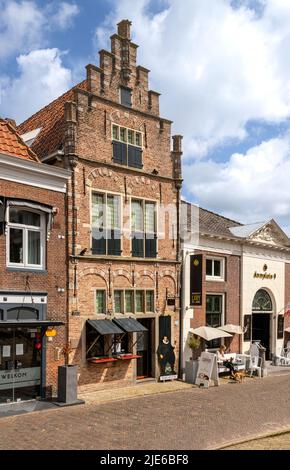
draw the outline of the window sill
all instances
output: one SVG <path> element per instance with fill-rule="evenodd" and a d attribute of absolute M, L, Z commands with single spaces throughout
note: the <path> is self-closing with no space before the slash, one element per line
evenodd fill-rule
<path fill-rule="evenodd" d="M 206 276 L 206 281 L 217 282 L 225 282 L 225 279 L 220 277 L 208 276 Z"/>
<path fill-rule="evenodd" d="M 111 357 L 107 357 L 109 358 L 95 358 L 87 359 L 87 361 L 93 364 L 101 364 L 106 363 L 117 362 L 118 359 Z"/>
<path fill-rule="evenodd" d="M 8 271 L 6 272 L 29 272 L 39 274 L 48 274 L 48 271 L 45 269 L 30 268 L 20 267 L 19 268 L 17 267 L 7 266 L 6 270 Z"/>

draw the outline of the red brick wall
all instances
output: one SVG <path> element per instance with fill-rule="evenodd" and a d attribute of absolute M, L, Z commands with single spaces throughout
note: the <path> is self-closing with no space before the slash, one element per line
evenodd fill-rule
<path fill-rule="evenodd" d="M 49 240 L 46 245 L 47 249 L 46 256 L 46 272 L 41 273 L 33 272 L 17 272 L 17 270 L 9 271 L 6 266 L 6 238 L 4 234 L 0 236 L 0 290 L 22 291 L 26 291 L 26 284 L 28 279 L 31 291 L 47 293 L 47 319 L 59 320 L 66 323 L 66 297 L 67 293 L 66 258 L 65 239 L 58 238 L 59 235 L 66 236 L 65 219 L 65 196 L 64 194 L 4 180 L 0 180 L 0 195 L 5 197 L 24 198 L 28 200 L 53 206 L 59 209 L 58 214 L 55 216 L 54 223 Z M 65 343 L 65 326 L 57 328 L 57 335 L 51 343 L 47 341 L 46 366 L 47 387 L 52 386 L 55 393 L 56 391 L 57 375 L 57 367 L 63 363 L 63 358 L 61 355 L 58 361 L 55 354 L 56 347 L 62 349 Z M 57 286 L 65 289 L 65 293 L 58 293 Z"/>
<path fill-rule="evenodd" d="M 240 324 L 240 257 L 232 255 L 225 255 L 221 253 L 214 253 L 203 251 L 196 251 L 196 253 L 203 254 L 203 292 L 202 307 L 194 307 L 193 319 L 191 321 L 191 327 L 196 328 L 206 324 L 206 295 L 216 293 L 224 295 L 224 319 L 225 323 L 231 323 L 236 325 Z M 206 256 L 211 257 L 225 258 L 225 281 L 206 281 Z M 222 341 L 227 347 L 229 352 L 239 352 L 240 348 L 240 339 L 239 335 L 234 335 L 233 339 L 229 338 L 222 339 Z"/>

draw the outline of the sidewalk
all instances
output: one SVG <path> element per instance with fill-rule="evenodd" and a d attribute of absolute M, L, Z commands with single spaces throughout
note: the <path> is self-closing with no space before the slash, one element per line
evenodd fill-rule
<path fill-rule="evenodd" d="M 160 382 L 140 383 L 136 385 L 114 389 L 103 390 L 94 392 L 86 393 L 80 393 L 78 397 L 79 398 L 85 401 L 86 404 L 97 404 L 95 405 L 116 401 L 132 399 L 145 396 L 180 391 L 190 389 L 192 389 L 193 385 L 185 383 L 181 381 L 171 381 L 162 383 Z"/>

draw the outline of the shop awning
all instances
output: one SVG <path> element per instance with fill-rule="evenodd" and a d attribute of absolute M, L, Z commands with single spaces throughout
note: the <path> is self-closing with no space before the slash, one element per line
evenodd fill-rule
<path fill-rule="evenodd" d="M 9 320 L 7 321 L 0 321 L 0 328 L 3 327 L 43 327 L 60 326 L 64 325 L 64 323 L 60 321 L 46 320 L 39 320 L 41 321 L 33 320 Z"/>
<path fill-rule="evenodd" d="M 143 332 L 148 331 L 141 323 L 136 320 L 132 318 L 122 318 L 118 319 L 113 319 L 113 322 L 121 328 L 126 332 L 130 333 L 135 332 Z"/>
<path fill-rule="evenodd" d="M 122 334 L 124 333 L 124 331 L 120 329 L 117 325 L 110 320 L 87 320 L 87 323 L 91 326 L 101 335 Z"/>

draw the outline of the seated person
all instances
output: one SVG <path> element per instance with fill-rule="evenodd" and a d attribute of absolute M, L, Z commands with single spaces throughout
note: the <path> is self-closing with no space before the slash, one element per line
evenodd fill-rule
<path fill-rule="evenodd" d="M 232 357 L 230 360 L 225 358 L 225 355 L 226 347 L 223 345 L 222 344 L 217 352 L 217 358 L 218 362 L 222 362 L 223 365 L 230 370 L 230 374 L 232 378 L 235 378 L 235 371 L 234 366 L 232 361 Z"/>

